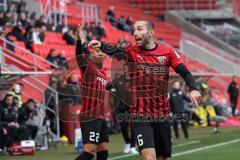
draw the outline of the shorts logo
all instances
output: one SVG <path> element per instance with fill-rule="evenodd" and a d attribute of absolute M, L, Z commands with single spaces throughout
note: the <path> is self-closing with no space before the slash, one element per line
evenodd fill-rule
<path fill-rule="evenodd" d="M 166 57 L 164 56 L 159 56 L 160 57 L 157 57 L 159 62 L 161 63 L 159 64 L 165 64 L 166 60 Z"/>

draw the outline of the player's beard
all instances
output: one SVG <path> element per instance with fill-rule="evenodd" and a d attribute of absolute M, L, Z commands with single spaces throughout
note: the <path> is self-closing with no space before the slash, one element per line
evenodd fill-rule
<path fill-rule="evenodd" d="M 146 40 L 145 36 L 143 39 L 142 37 L 142 45 L 139 47 L 146 49 L 146 45 L 147 46 L 149 42 L 147 38 Z"/>
<path fill-rule="evenodd" d="M 97 66 L 100 68 L 102 68 L 104 59 L 100 58 L 102 59 L 94 57 L 91 57 L 91 61 Z"/>
<path fill-rule="evenodd" d="M 136 44 L 141 48 L 147 49 L 146 48 L 149 43 L 149 36 L 147 35 L 142 35 L 141 39 L 141 43 L 140 44 Z"/>

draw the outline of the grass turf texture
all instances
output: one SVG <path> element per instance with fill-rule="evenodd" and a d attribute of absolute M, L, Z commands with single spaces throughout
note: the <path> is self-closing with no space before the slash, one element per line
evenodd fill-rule
<path fill-rule="evenodd" d="M 182 140 L 177 141 L 173 139 L 173 154 L 179 153 L 198 148 L 213 145 L 224 142 L 228 142 L 236 139 L 240 139 L 240 127 L 231 127 L 223 128 L 219 134 L 213 134 L 212 129 L 208 127 L 206 128 L 196 128 L 198 129 L 190 128 L 190 139 L 188 140 L 180 139 Z M 205 150 L 185 155 L 183 155 L 171 158 L 171 160 L 201 160 L 205 159 L 212 160 L 237 160 L 240 156 L 240 142 L 239 142 Z M 34 156 L 0 156 L 0 159 L 9 160 L 74 160 L 77 156 L 74 149 L 74 145 L 70 145 L 66 146 L 60 146 L 56 149 L 53 147 L 46 151 L 37 151 Z M 121 135 L 112 135 L 110 138 L 110 158 L 113 157 L 125 155 L 122 153 L 123 145 L 123 141 Z M 137 160 L 142 159 L 137 155 L 128 157 L 120 158 L 120 160 Z M 191 144 L 187 144 L 186 143 L 195 141 Z M 186 144 L 181 146 L 180 144 Z"/>

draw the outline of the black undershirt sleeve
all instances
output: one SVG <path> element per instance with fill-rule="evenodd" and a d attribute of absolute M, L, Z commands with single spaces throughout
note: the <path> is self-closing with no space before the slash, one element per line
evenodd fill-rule
<path fill-rule="evenodd" d="M 190 90 L 190 91 L 194 90 L 198 90 L 197 89 L 194 78 L 190 71 L 188 70 L 184 64 L 180 64 L 178 65 L 174 68 L 174 69 L 176 73 L 177 73 L 183 78 Z"/>
<path fill-rule="evenodd" d="M 116 44 L 112 43 L 101 42 L 101 50 L 105 53 L 111 57 L 115 58 L 116 59 L 120 60 L 127 59 L 125 58 L 129 55 L 127 55 L 126 50 L 126 48 L 122 48 L 117 46 Z M 127 60 L 128 58 L 128 62 L 134 62 L 128 57 Z"/>
<path fill-rule="evenodd" d="M 76 54 L 76 58 L 79 68 L 80 69 L 84 72 L 85 72 L 87 61 L 88 61 L 86 56 L 83 54 L 85 54 L 89 55 L 90 53 L 88 49 L 89 48 L 85 48 L 81 41 L 77 41 L 75 52 Z"/>
<path fill-rule="evenodd" d="M 107 89 L 105 90 L 112 90 L 110 89 L 114 88 L 112 82 L 108 82 L 110 83 L 107 83 L 105 88 Z"/>

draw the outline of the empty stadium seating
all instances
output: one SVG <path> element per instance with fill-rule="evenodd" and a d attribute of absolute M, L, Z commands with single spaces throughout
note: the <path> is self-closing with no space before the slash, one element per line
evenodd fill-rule
<path fill-rule="evenodd" d="M 135 6 L 144 10 L 148 10 L 151 15 L 159 16 L 163 16 L 165 11 L 168 10 L 176 10 L 180 9 L 187 10 L 192 10 L 211 9 L 215 9 L 217 8 L 216 4 L 216 0 L 196 0 L 198 1 L 190 0 L 176 0 L 172 1 L 164 0 L 128 0 L 128 2 Z"/>

